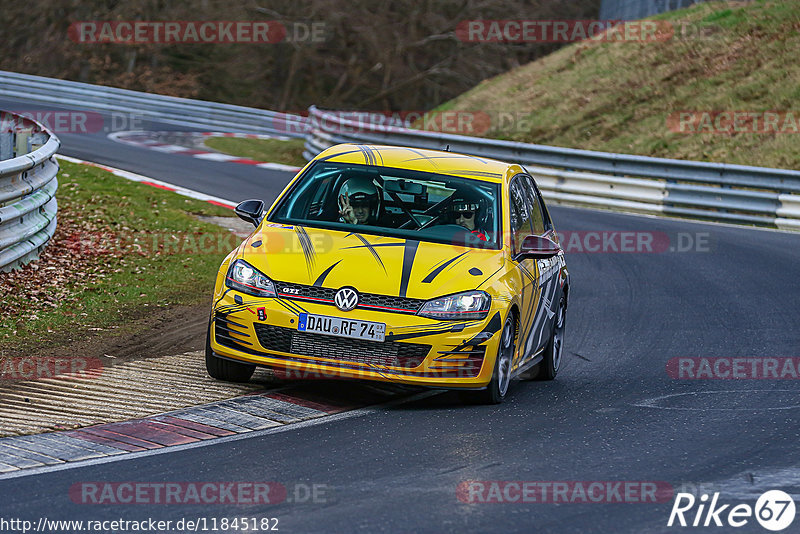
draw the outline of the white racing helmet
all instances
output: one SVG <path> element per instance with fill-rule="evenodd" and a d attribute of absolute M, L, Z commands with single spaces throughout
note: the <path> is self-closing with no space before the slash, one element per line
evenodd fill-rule
<path fill-rule="evenodd" d="M 370 211 L 370 220 L 375 220 L 379 212 L 381 195 L 378 188 L 374 183 L 372 178 L 366 174 L 359 174 L 348 178 L 341 187 L 339 193 L 348 199 L 350 205 L 354 207 L 364 206 L 368 206 Z"/>

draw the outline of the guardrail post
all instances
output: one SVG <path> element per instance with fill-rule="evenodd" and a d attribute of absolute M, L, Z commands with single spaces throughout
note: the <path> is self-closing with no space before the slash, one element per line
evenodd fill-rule
<path fill-rule="evenodd" d="M 27 154 L 31 152 L 31 139 L 32 129 L 28 128 L 29 129 L 20 129 L 16 132 L 15 147 L 15 157 L 21 156 Z"/>
<path fill-rule="evenodd" d="M 4 132 L 0 132 L 0 161 L 10 159 L 13 157 L 14 150 L 13 145 L 13 140 L 14 134 L 10 131 L 6 131 Z"/>
<path fill-rule="evenodd" d="M 38 132 L 31 135 L 30 142 L 30 151 L 33 151 L 39 148 L 45 144 L 49 138 L 49 136 L 43 132 Z"/>

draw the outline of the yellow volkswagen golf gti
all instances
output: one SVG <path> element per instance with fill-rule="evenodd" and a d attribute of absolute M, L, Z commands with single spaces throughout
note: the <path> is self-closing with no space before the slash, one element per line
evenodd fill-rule
<path fill-rule="evenodd" d="M 513 378 L 550 380 L 556 376 L 561 363 L 570 278 L 552 221 L 532 176 L 520 165 L 455 153 L 397 147 L 343 144 L 332 147 L 318 155 L 294 178 L 267 211 L 261 200 L 244 200 L 235 211 L 257 229 L 223 260 L 216 281 L 206 347 L 206 366 L 211 377 L 229 381 L 248 381 L 257 366 L 267 366 L 282 376 L 363 379 L 460 390 L 489 404 L 502 402 Z"/>

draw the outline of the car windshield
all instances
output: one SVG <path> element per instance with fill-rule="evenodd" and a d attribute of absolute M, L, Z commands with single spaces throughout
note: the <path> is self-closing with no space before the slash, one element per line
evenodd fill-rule
<path fill-rule="evenodd" d="M 267 217 L 270 222 L 332 229 L 385 236 L 453 244 L 478 248 L 499 249 L 500 202 L 499 184 L 472 179 L 404 169 L 326 162 L 322 161 L 315 164 L 305 172 Z"/>

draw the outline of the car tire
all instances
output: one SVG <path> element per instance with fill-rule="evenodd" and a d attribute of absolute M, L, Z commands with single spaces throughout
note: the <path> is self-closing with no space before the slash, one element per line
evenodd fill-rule
<path fill-rule="evenodd" d="M 215 355 L 212 350 L 210 345 L 211 327 L 211 318 L 207 330 L 207 336 L 205 350 L 205 361 L 208 374 L 213 378 L 224 381 L 233 382 L 248 382 L 254 373 L 256 366 L 252 364 L 241 363 L 221 358 Z"/>
<path fill-rule="evenodd" d="M 506 396 L 510 385 L 511 367 L 514 352 L 515 332 L 515 318 L 513 313 L 509 313 L 503 327 L 498 348 L 498 352 L 493 371 L 492 377 L 488 385 L 484 390 L 463 392 L 465 400 L 492 405 L 502 403 Z"/>
<path fill-rule="evenodd" d="M 543 381 L 553 380 L 556 376 L 560 368 L 563 357 L 563 348 L 565 327 L 566 305 L 566 301 L 563 294 L 560 299 L 556 319 L 550 339 L 544 353 L 543 359 L 534 369 L 538 369 L 535 375 L 531 376 L 532 379 Z"/>

